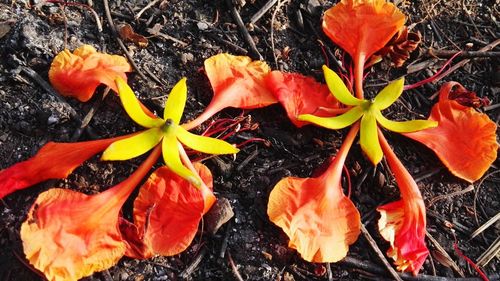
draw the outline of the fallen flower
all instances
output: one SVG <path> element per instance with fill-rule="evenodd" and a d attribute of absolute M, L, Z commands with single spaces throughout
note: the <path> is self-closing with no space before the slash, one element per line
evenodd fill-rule
<path fill-rule="evenodd" d="M 51 65 L 48 75 L 52 85 L 61 95 L 75 98 L 82 102 L 88 101 L 92 97 L 95 90 L 100 84 L 104 84 L 117 92 L 115 81 L 117 76 L 125 80 L 127 79 L 125 73 L 132 70 L 126 59 L 122 56 L 105 54 L 97 52 L 95 48 L 89 45 L 83 45 L 75 50 L 73 53 L 66 49 L 59 53 L 54 59 Z"/>
<path fill-rule="evenodd" d="M 271 221 L 283 229 L 290 239 L 289 247 L 296 249 L 305 261 L 316 262 L 337 262 L 346 256 L 349 246 L 356 241 L 360 231 L 360 215 L 351 200 L 343 194 L 341 183 L 342 168 L 349 150 L 359 129 L 359 125 L 355 124 L 351 129 L 332 163 L 322 175 L 316 178 L 305 178 L 287 177 L 278 182 L 271 192 L 269 200 L 267 213 Z"/>
<path fill-rule="evenodd" d="M 349 106 L 354 106 L 350 110 L 341 115 L 333 117 L 320 117 L 309 114 L 300 115 L 297 120 L 307 121 L 320 126 L 331 129 L 340 129 L 351 125 L 361 118 L 360 137 L 360 144 L 362 149 L 375 166 L 381 161 L 383 154 L 378 140 L 377 123 L 389 130 L 400 133 L 405 132 L 413 132 L 428 128 L 437 126 L 437 122 L 430 120 L 415 120 L 398 122 L 387 119 L 381 114 L 381 110 L 386 109 L 396 101 L 402 93 L 404 84 L 404 79 L 402 78 L 391 83 L 381 90 L 379 94 L 374 98 L 370 100 L 363 100 L 353 96 L 338 75 L 326 66 L 323 66 L 326 81 L 330 91 L 339 102 Z"/>
<path fill-rule="evenodd" d="M 406 136 L 422 143 L 434 151 L 439 158 L 454 175 L 472 183 L 482 177 L 497 157 L 498 144 L 496 140 L 496 133 L 497 125 L 485 114 L 477 112 L 475 109 L 461 104 L 452 97 L 462 97 L 456 94 L 453 96 L 449 94 L 456 92 L 466 92 L 465 88 L 457 82 L 448 82 L 442 86 L 439 92 L 439 102 L 433 107 L 429 120 L 437 121 L 439 125 L 435 128 L 431 128 L 417 132 L 403 134 Z"/>
<path fill-rule="evenodd" d="M 337 100 L 330 93 L 330 91 L 326 85 L 316 82 L 313 78 L 304 76 L 296 73 L 286 73 L 278 71 L 272 71 L 267 75 L 265 79 L 267 87 L 274 95 L 285 109 L 290 120 L 296 127 L 302 127 L 310 122 L 299 121 L 297 117 L 302 114 L 313 114 L 324 117 L 329 116 L 333 116 L 339 113 L 345 112 L 346 108 L 340 108 Z"/>
<path fill-rule="evenodd" d="M 134 136 L 117 141 L 111 144 L 103 153 L 102 160 L 125 160 L 133 158 L 143 154 L 159 144 L 161 142 L 163 154 L 163 158 L 167 167 L 180 176 L 199 187 L 201 183 L 200 179 L 191 171 L 182 164 L 179 154 L 178 141 L 194 150 L 205 153 L 214 154 L 236 154 L 239 150 L 227 142 L 213 138 L 196 135 L 191 133 L 179 125 L 184 109 L 187 97 L 187 87 L 185 78 L 181 79 L 174 87 L 170 93 L 165 105 L 164 114 L 163 118 L 149 116 L 142 108 L 138 100 L 132 90 L 123 79 L 117 77 L 116 82 L 119 93 L 124 109 L 133 121 L 148 129 Z"/>
<path fill-rule="evenodd" d="M 323 20 L 323 30 L 328 37 L 350 55 L 354 63 L 355 87 L 357 98 L 363 98 L 362 90 L 362 85 L 363 71 L 365 63 L 374 53 L 382 49 L 403 26 L 405 22 L 405 16 L 391 3 L 381 0 L 342 0 L 331 8 L 325 12 Z"/>
<path fill-rule="evenodd" d="M 411 53 L 417 48 L 421 41 L 421 36 L 420 32 L 413 32 L 409 31 L 405 25 L 403 28 L 399 30 L 387 44 L 382 49 L 378 51 L 369 59 L 370 61 L 367 65 L 374 64 L 372 62 L 380 60 L 384 57 L 388 56 L 395 67 L 401 67 L 409 58 Z"/>
<path fill-rule="evenodd" d="M 277 102 L 276 98 L 272 94 L 266 87 L 264 79 L 267 74 L 271 71 L 268 65 L 263 61 L 252 61 L 252 59 L 246 56 L 234 56 L 226 53 L 222 53 L 211 57 L 205 60 L 205 70 L 214 91 L 214 95 L 210 103 L 202 114 L 195 119 L 183 125 L 188 130 L 197 127 L 222 109 L 229 107 L 248 109 L 264 107 Z"/>
<path fill-rule="evenodd" d="M 203 215 L 208 211 L 216 199 L 212 192 L 212 176 L 210 171 L 205 165 L 195 162 L 193 167 L 204 183 L 204 192 L 189 183 L 165 167 L 158 168 L 140 189 L 138 197 L 134 200 L 134 224 L 122 220 L 121 227 L 127 240 L 128 247 L 126 255 L 130 257 L 143 259 L 157 255 L 172 256 L 184 251 L 191 243 L 196 234 L 198 227 Z"/>
<path fill-rule="evenodd" d="M 415 275 L 417 275 L 429 253 L 425 245 L 425 238 L 426 218 L 425 205 L 423 199 L 416 183 L 412 177 L 397 157 L 390 147 L 382 133 L 379 131 L 380 142 L 385 156 L 398 185 L 401 193 L 401 200 L 387 204 L 377 208 L 381 215 L 378 224 L 379 230 L 383 238 L 390 242 L 391 247 L 386 254 L 390 257 L 393 258 L 398 270 L 411 272 Z"/>
<path fill-rule="evenodd" d="M 89 275 L 95 272 L 104 270 L 116 264 L 126 251 L 126 245 L 122 238 L 119 228 L 119 213 L 123 205 L 130 194 L 160 156 L 161 150 L 157 147 L 129 178 L 117 185 L 101 193 L 94 195 L 87 195 L 66 189 L 54 188 L 40 194 L 30 210 L 26 221 L 22 224 L 20 233 L 26 257 L 31 264 L 45 275 L 48 280 L 59 281 L 73 281 Z"/>

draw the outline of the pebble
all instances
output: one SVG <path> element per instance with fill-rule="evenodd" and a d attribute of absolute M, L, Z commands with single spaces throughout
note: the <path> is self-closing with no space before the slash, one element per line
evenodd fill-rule
<path fill-rule="evenodd" d="M 185 63 L 189 62 L 193 61 L 194 57 L 195 56 L 191 53 L 182 53 L 181 56 L 181 60 L 183 64 L 187 64 Z"/>
<path fill-rule="evenodd" d="M 207 23 L 203 22 L 198 22 L 197 25 L 198 29 L 201 30 L 206 30 L 210 27 L 209 26 Z"/>

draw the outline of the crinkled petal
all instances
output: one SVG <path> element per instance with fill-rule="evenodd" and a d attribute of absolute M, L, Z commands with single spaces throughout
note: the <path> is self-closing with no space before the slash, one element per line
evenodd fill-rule
<path fill-rule="evenodd" d="M 250 109 L 264 107 L 278 102 L 272 93 L 267 89 L 264 79 L 267 74 L 271 71 L 269 66 L 263 61 L 252 61 L 248 56 L 234 56 L 226 53 L 222 53 L 211 57 L 205 60 L 205 70 L 213 89 L 214 95 L 211 102 L 203 113 L 194 120 L 184 125 L 186 129 L 189 130 L 199 125 L 224 108 L 230 107 L 246 109 Z"/>
<path fill-rule="evenodd" d="M 377 208 L 381 215 L 381 217 L 378 223 L 380 233 L 386 240 L 390 242 L 391 246 L 387 253 L 389 257 L 393 258 L 398 270 L 411 272 L 415 275 L 417 275 L 429 253 L 425 243 L 426 214 L 425 209 L 425 205 L 417 184 L 390 147 L 382 133 L 379 130 L 380 142 L 388 164 L 395 178 L 401 194 L 401 200 Z"/>
<path fill-rule="evenodd" d="M 392 82 L 382 89 L 377 95 L 374 99 L 373 104 L 378 110 L 382 110 L 387 108 L 391 105 L 399 98 L 403 91 L 404 83 L 404 78 L 401 78 L 397 80 Z"/>
<path fill-rule="evenodd" d="M 337 100 L 343 104 L 353 106 L 361 105 L 364 101 L 353 96 L 346 86 L 342 80 L 334 71 L 330 69 L 325 65 L 323 65 L 323 69 L 325 80 L 331 93 L 337 98 Z"/>
<path fill-rule="evenodd" d="M 177 254 L 185 250 L 191 243 L 198 229 L 199 224 L 204 213 L 205 200 L 211 200 L 204 197 L 203 193 L 197 188 L 165 167 L 161 167 L 154 172 L 142 187 L 134 203 L 134 221 L 137 228 L 137 238 L 131 240 L 127 238 L 130 247 L 125 255 L 136 258 L 148 258 L 154 255 L 160 255 L 169 256 Z M 211 190 L 212 186 L 212 175 L 207 167 L 200 163 L 194 163 L 195 167 L 203 181 Z M 214 195 L 210 191 L 210 196 Z"/>
<path fill-rule="evenodd" d="M 424 207 L 423 203 L 416 205 L 415 204 L 406 206 L 402 200 L 400 200 L 377 208 L 381 216 L 378 223 L 379 231 L 383 238 L 389 242 L 391 246 L 387 253 L 388 256 L 394 260 L 394 263 L 399 271 L 407 271 L 417 275 L 419 271 L 426 259 L 429 253 L 424 241 L 425 235 L 425 221 L 421 217 L 426 212 L 420 213 Z"/>
<path fill-rule="evenodd" d="M 312 114 L 323 117 L 336 115 L 333 112 L 339 109 L 339 104 L 331 94 L 327 86 L 317 82 L 312 78 L 296 73 L 286 73 L 278 71 L 272 71 L 266 78 L 266 84 L 270 91 L 274 94 L 286 111 L 288 116 L 292 123 L 298 127 L 301 127 L 309 123 L 297 119 L 298 116 L 304 114 Z"/>
<path fill-rule="evenodd" d="M 386 118 L 382 115 L 380 111 L 375 111 L 377 121 L 380 125 L 389 130 L 394 132 L 403 133 L 413 132 L 435 127 L 438 125 L 438 122 L 430 120 L 421 120 L 399 121 L 393 121 Z"/>
<path fill-rule="evenodd" d="M 126 82 L 126 81 L 118 77 L 115 81 L 118 89 L 120 99 L 125 110 L 131 119 L 138 124 L 146 128 L 161 127 L 165 122 L 164 120 L 155 116 L 151 116 L 144 108 L 142 104 L 139 101 L 130 87 Z"/>
<path fill-rule="evenodd" d="M 378 129 L 375 114 L 371 112 L 366 112 L 361 119 L 360 140 L 360 145 L 363 151 L 373 164 L 376 165 L 382 160 L 383 155 L 378 138 Z"/>
<path fill-rule="evenodd" d="M 13 192 L 33 185 L 49 179 L 57 179 L 66 178 L 75 168 L 94 155 L 102 151 L 113 142 L 123 137 L 92 141 L 69 143 L 60 143 L 50 142 L 44 145 L 35 156 L 27 160 L 0 171 L 0 199 Z"/>
<path fill-rule="evenodd" d="M 196 186 L 200 186 L 200 181 L 197 176 L 196 176 L 187 168 L 181 163 L 178 147 L 178 142 L 176 136 L 172 134 L 168 134 L 164 136 L 162 142 L 162 146 L 163 156 L 166 166 L 179 176 L 194 184 Z"/>
<path fill-rule="evenodd" d="M 90 275 L 94 272 L 106 269 L 116 264 L 126 251 L 126 245 L 123 241 L 118 226 L 118 218 L 121 207 L 135 187 L 141 180 L 157 160 L 161 152 L 157 148 L 128 179 L 102 193 L 90 196 L 67 189 L 54 188 L 40 194 L 30 210 L 26 221 L 22 224 L 20 232 L 25 255 L 29 262 L 46 276 L 48 280 L 60 281 L 73 281 Z"/>
<path fill-rule="evenodd" d="M 49 70 L 49 79 L 53 87 L 62 95 L 76 98 L 83 102 L 88 101 L 92 96 L 97 86 L 102 83 L 117 92 L 117 88 L 114 82 L 117 76 L 125 80 L 127 79 L 125 73 L 132 70 L 126 59 L 121 56 L 98 53 L 92 46 L 84 45 L 76 50 L 72 53 L 68 50 L 61 51 L 54 59 Z"/>
<path fill-rule="evenodd" d="M 497 159 L 498 144 L 496 138 L 496 132 L 497 126 L 487 115 L 478 112 L 472 108 L 464 106 L 453 100 L 447 98 L 450 91 L 453 87 L 462 87 L 457 82 L 444 84 L 440 91 L 440 100 L 433 108 L 429 120 L 439 122 L 437 127 L 411 133 L 403 134 L 406 136 L 422 143 L 434 151 L 439 158 L 454 175 L 470 182 L 474 182 L 483 176 L 490 166 Z"/>
<path fill-rule="evenodd" d="M 361 106 L 357 106 L 352 108 L 348 111 L 338 116 L 332 117 L 320 117 L 313 115 L 309 114 L 299 115 L 298 120 L 302 121 L 306 121 L 328 129 L 341 129 L 347 127 L 351 125 L 355 122 L 360 119 L 364 112 Z"/>
<path fill-rule="evenodd" d="M 152 128 L 126 138 L 116 141 L 109 145 L 102 155 L 101 160 L 109 161 L 118 160 L 127 160 L 141 155 L 152 149 L 155 146 L 160 143 L 163 136 L 163 131 L 159 128 Z"/>
<path fill-rule="evenodd" d="M 395 33 L 404 25 L 405 17 L 393 4 L 382 0 L 343 0 L 325 12 L 323 20 L 323 30 L 330 39 L 351 55 L 355 60 L 361 56 L 366 60 L 373 54 L 384 47 L 390 40 Z"/>
<path fill-rule="evenodd" d="M 217 139 L 209 137 L 201 136 L 191 133 L 180 126 L 176 128 L 176 135 L 179 141 L 183 144 L 192 149 L 203 153 L 212 154 L 235 154 L 239 152 L 239 149 L 232 145 L 222 140 Z"/>
<path fill-rule="evenodd" d="M 289 247 L 296 249 L 305 260 L 312 262 L 337 262 L 346 256 L 349 246 L 356 241 L 360 231 L 360 216 L 352 201 L 343 194 L 341 186 L 341 174 L 346 155 L 358 131 L 358 125 L 354 125 L 334 160 L 326 171 L 319 178 L 304 178 L 288 177 L 281 180 L 273 189 L 270 194 L 267 213 L 271 221 L 283 229 L 289 238 Z"/>
<path fill-rule="evenodd" d="M 169 95 L 165 105 L 164 112 L 164 120 L 171 119 L 174 124 L 179 124 L 183 113 L 187 98 L 187 89 L 186 78 L 182 78 L 172 89 Z"/>

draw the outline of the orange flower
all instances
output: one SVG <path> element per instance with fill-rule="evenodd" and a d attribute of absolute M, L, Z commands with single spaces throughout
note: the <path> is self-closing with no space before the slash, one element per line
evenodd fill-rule
<path fill-rule="evenodd" d="M 54 88 L 62 95 L 73 97 L 83 102 L 88 101 L 92 96 L 97 86 L 104 84 L 117 92 L 115 80 L 118 76 L 125 80 L 127 79 L 125 73 L 132 70 L 126 59 L 122 56 L 99 53 L 91 45 L 83 45 L 77 49 L 72 53 L 66 49 L 61 52 L 54 58 L 49 71 L 49 79 Z"/>
<path fill-rule="evenodd" d="M 214 91 L 214 95 L 211 102 L 202 114 L 194 120 L 183 125 L 185 129 L 189 130 L 196 127 L 224 108 L 230 107 L 248 109 L 263 107 L 277 102 L 276 99 L 266 87 L 264 80 L 265 76 L 271 71 L 269 67 L 264 61 L 252 61 L 249 57 L 243 56 L 235 56 L 225 53 L 210 57 L 205 62 L 205 70 Z"/>
<path fill-rule="evenodd" d="M 405 16 L 394 5 L 383 0 L 343 0 L 325 12 L 323 20 L 323 30 L 330 39 L 348 53 L 349 53 L 354 62 L 355 86 L 356 94 L 358 98 L 363 98 L 362 87 L 363 71 L 365 62 L 376 52 L 384 47 L 391 39 L 403 26 L 405 21 Z"/>
<path fill-rule="evenodd" d="M 464 87 L 456 82 L 448 82 L 442 86 L 439 92 L 439 101 L 433 108 L 429 120 L 434 120 L 439 122 L 437 127 L 411 133 L 405 133 L 404 135 L 420 142 L 434 151 L 440 159 L 454 175 L 470 182 L 476 181 L 485 173 L 497 157 L 498 144 L 496 140 L 496 124 L 490 120 L 487 115 L 478 112 L 472 108 L 462 105 L 455 100 L 450 99 L 450 95 L 457 92 L 462 92 L 466 91 Z"/>
<path fill-rule="evenodd" d="M 265 79 L 268 88 L 278 99 L 287 112 L 289 118 L 295 126 L 300 127 L 311 123 L 303 121 L 299 121 L 297 117 L 302 114 L 312 114 L 323 117 L 330 117 L 336 114 L 345 112 L 345 109 L 339 107 L 339 103 L 330 92 L 327 85 L 316 82 L 313 78 L 308 77 L 295 73 L 286 73 L 278 71 L 272 71 Z"/>
<path fill-rule="evenodd" d="M 60 143 L 50 142 L 44 145 L 35 156 L 27 160 L 0 171 L 0 199 L 13 192 L 33 185 L 49 179 L 58 179 L 65 178 L 78 166 L 86 160 L 96 154 L 102 151 L 112 143 L 127 136 L 93 141 L 70 143 Z"/>
<path fill-rule="evenodd" d="M 349 149 L 359 129 L 359 124 L 355 124 L 351 129 L 337 155 L 326 171 L 320 176 L 316 178 L 304 178 L 288 177 L 283 179 L 275 186 L 270 195 L 267 212 L 271 221 L 282 228 L 290 239 L 289 247 L 297 249 L 303 259 L 312 262 L 337 262 L 346 256 L 349 245 L 355 242 L 360 232 L 360 216 L 352 201 L 343 194 L 341 186 L 341 178 L 342 168 Z"/>
<path fill-rule="evenodd" d="M 328 37 L 348 53 L 355 61 L 363 63 L 373 54 L 384 47 L 391 39 L 395 33 L 399 31 L 403 26 L 405 21 L 405 16 L 391 3 L 381 0 L 343 0 L 325 12 L 323 20 L 323 29 Z"/>
<path fill-rule="evenodd" d="M 385 240 L 389 241 L 391 246 L 387 253 L 389 257 L 393 258 L 398 270 L 411 272 L 415 275 L 417 275 L 429 253 L 425 245 L 425 234 L 426 222 L 425 205 L 417 185 L 409 173 L 402 164 L 392 150 L 379 129 L 379 136 L 382 148 L 390 168 L 393 173 L 401 193 L 401 200 L 387 204 L 376 209 L 382 214 L 378 224 L 381 235 Z"/>
<path fill-rule="evenodd" d="M 128 222 L 122 222 L 122 230 L 126 233 L 128 248 L 126 255 L 135 258 L 149 258 L 156 254 L 167 256 L 175 255 L 185 250 L 191 243 L 194 238 L 203 215 L 208 211 L 216 199 L 212 192 L 212 176 L 209 169 L 201 163 L 195 163 L 194 167 L 206 185 L 199 189 L 165 167 L 161 167 L 155 171 L 141 188 L 138 196 L 134 203 L 134 225 Z"/>
<path fill-rule="evenodd" d="M 30 210 L 26 221 L 22 224 L 20 232 L 26 258 L 37 269 L 44 273 L 48 280 L 76 280 L 90 275 L 94 272 L 106 269 L 116 264 L 126 251 L 126 245 L 122 238 L 118 225 L 119 215 L 122 206 L 132 191 L 157 160 L 161 152 L 160 148 L 156 148 L 143 164 L 126 180 L 102 193 L 90 196 L 70 190 L 55 188 L 40 194 Z"/>

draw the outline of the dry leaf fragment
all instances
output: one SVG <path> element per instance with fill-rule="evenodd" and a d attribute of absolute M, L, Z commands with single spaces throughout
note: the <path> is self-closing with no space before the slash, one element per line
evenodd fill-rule
<path fill-rule="evenodd" d="M 133 29 L 129 24 L 123 24 L 118 27 L 119 34 L 121 38 L 125 41 L 131 42 L 142 48 L 146 48 L 148 44 L 148 39 L 142 35 L 136 33 Z"/>

